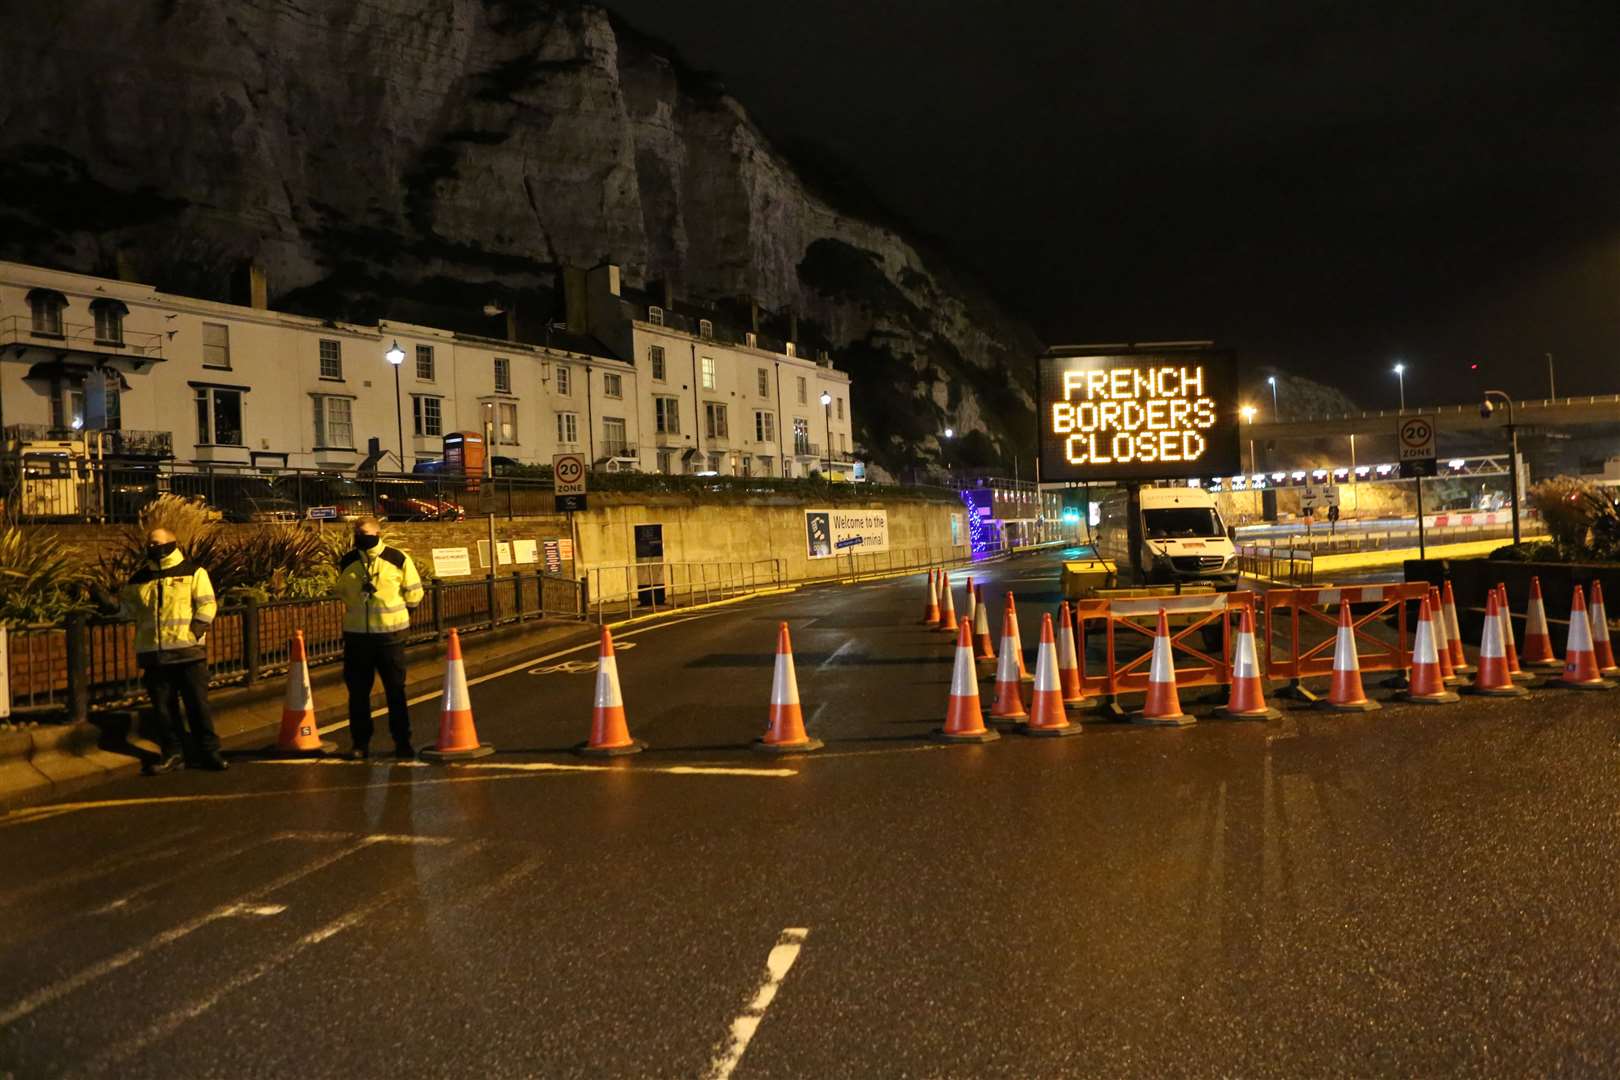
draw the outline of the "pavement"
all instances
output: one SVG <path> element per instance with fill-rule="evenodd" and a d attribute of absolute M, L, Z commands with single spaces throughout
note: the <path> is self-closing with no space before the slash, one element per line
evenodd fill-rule
<path fill-rule="evenodd" d="M 473 680 L 478 731 L 499 753 L 467 766 L 263 763 L 239 753 L 230 773 L 124 779 L 0 818 L 0 1076 L 983 1077 L 1614 1074 L 1620 1066 L 1619 695 L 1539 689 L 1529 698 L 1335 715 L 1292 705 L 1274 722 L 1219 721 L 1190 693 L 1196 726 L 1169 730 L 1088 719 L 1082 737 L 947 747 L 927 740 L 944 715 L 952 649 L 946 635 L 919 626 L 920 576 L 858 586 L 817 588 L 638 625 L 616 638 L 629 726 L 651 749 L 633 758 L 587 762 L 567 752 L 587 731 L 594 681 L 592 649 L 553 649 L 518 671 Z M 776 623 L 790 622 L 807 725 L 828 747 L 814 756 L 775 758 L 747 749 L 765 725 Z M 1027 644 L 1055 593 L 1058 556 L 1033 556 L 987 568 L 992 592 L 1015 589 Z M 421 742 L 436 728 L 436 697 L 412 710 Z"/>

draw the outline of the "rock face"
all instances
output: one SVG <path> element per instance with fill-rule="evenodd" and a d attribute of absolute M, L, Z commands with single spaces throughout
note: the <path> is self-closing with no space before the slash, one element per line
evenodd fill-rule
<path fill-rule="evenodd" d="M 355 319 L 387 315 L 395 298 L 470 310 L 496 295 L 550 314 L 560 267 L 617 261 L 629 287 L 671 283 L 677 295 L 714 300 L 753 299 L 769 312 L 799 315 L 802 339 L 828 347 L 856 380 L 858 437 L 868 455 L 893 467 L 938 456 L 936 433 L 948 425 L 974 437 L 953 444 L 957 459 L 1033 453 L 1033 333 L 895 226 L 847 211 L 805 179 L 722 90 L 597 6 L 517 0 L 79 0 L 71 4 L 7 5 L 0 13 L 0 40 L 35 43 L 11 52 L 0 98 L 0 256 L 85 271 L 135 276 L 175 291 L 220 297 L 232 266 L 251 258 L 269 270 L 273 305 Z"/>

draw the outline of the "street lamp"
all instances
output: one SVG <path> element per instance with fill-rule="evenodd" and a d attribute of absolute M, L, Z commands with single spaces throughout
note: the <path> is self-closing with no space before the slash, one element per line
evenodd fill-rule
<path fill-rule="evenodd" d="M 1253 405 L 1245 404 L 1240 407 L 1240 415 L 1244 423 L 1252 424 L 1257 414 L 1257 410 Z M 1251 429 L 1251 434 L 1248 440 L 1249 452 L 1249 474 L 1255 473 L 1256 467 L 1255 444 Z M 1259 497 L 1257 494 L 1255 516 L 1261 516 L 1262 512 L 1261 506 L 1258 501 Z M 1275 392 L 1274 377 L 1271 381 Z"/>
<path fill-rule="evenodd" d="M 1274 422 L 1280 422 L 1280 415 L 1278 405 L 1278 398 L 1277 381 L 1275 376 L 1269 376 L 1267 380 L 1270 386 L 1273 399 L 1274 411 Z"/>
<path fill-rule="evenodd" d="M 1516 548 L 1521 542 L 1519 491 L 1519 461 L 1513 400 L 1500 390 L 1486 390 L 1480 408 L 1481 416 L 1488 419 L 1494 414 L 1495 402 L 1499 401 L 1507 407 L 1507 429 L 1509 448 L 1509 475 L 1513 542 Z"/>
<path fill-rule="evenodd" d="M 1405 407 L 1404 392 L 1404 363 L 1398 362 L 1393 365 L 1393 371 L 1397 376 L 1399 381 L 1400 401 L 1400 411 L 1404 412 Z"/>
<path fill-rule="evenodd" d="M 400 370 L 406 354 L 395 338 L 390 348 L 385 353 L 385 358 L 394 368 L 396 384 L 396 416 L 399 444 L 399 468 L 402 473 L 406 471 L 405 467 L 400 378 Z"/>
<path fill-rule="evenodd" d="M 824 471 L 831 472 L 826 467 L 832 451 L 830 428 L 830 419 L 832 396 L 829 391 L 823 390 L 820 396 L 820 400 L 823 405 L 826 422 L 825 432 L 827 443 L 822 459 Z"/>

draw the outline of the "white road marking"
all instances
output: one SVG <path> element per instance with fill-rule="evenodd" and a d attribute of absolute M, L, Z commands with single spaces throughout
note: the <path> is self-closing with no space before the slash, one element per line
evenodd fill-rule
<path fill-rule="evenodd" d="M 794 963 L 809 932 L 808 928 L 785 928 L 767 958 L 765 977 L 751 1001 L 733 1021 L 728 1045 L 725 1050 L 714 1058 L 705 1074 L 706 1080 L 727 1080 L 739 1063 L 785 978 Z"/>
<path fill-rule="evenodd" d="M 146 894 L 197 872 L 205 868 L 228 860 L 267 843 L 272 839 L 281 839 L 284 835 L 278 834 L 273 837 L 259 837 L 247 843 L 211 855 L 203 859 L 191 862 L 176 873 L 149 881 L 91 911 L 90 915 L 104 915 L 129 908 L 133 902 Z M 349 840 L 350 836 L 334 836 L 333 839 Z"/>
<path fill-rule="evenodd" d="M 201 825 L 170 833 L 147 842 L 124 850 L 115 857 L 97 861 L 91 865 L 55 878 L 41 880 L 0 894 L 0 905 L 9 904 L 32 895 L 81 884 L 109 874 L 183 851 L 187 845 L 162 846 L 201 831 Z"/>
<path fill-rule="evenodd" d="M 850 638 L 841 645 L 823 661 L 817 667 L 818 671 L 824 670 L 835 662 L 848 651 L 853 649 L 856 644 L 856 638 Z"/>
<path fill-rule="evenodd" d="M 475 762 L 453 763 L 443 768 L 455 770 L 490 770 L 519 772 L 574 773 L 625 772 L 624 767 L 605 764 L 579 764 L 548 762 Z M 758 777 L 787 777 L 797 775 L 797 770 L 789 768 L 690 765 L 644 766 L 636 765 L 627 770 L 642 773 L 677 775 L 704 775 Z M 370 767 L 368 762 L 354 762 L 338 759 L 269 759 L 255 764 L 294 766 L 333 766 Z"/>

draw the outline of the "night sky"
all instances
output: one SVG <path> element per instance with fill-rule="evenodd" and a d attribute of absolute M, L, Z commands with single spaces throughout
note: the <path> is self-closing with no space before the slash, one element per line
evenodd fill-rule
<path fill-rule="evenodd" d="M 1620 392 L 1620 3 L 1449 3 L 986 4 L 938 0 L 830 0 L 798 5 L 712 0 L 697 9 L 656 0 L 608 0 L 632 24 L 673 44 L 692 65 L 715 73 L 783 145 L 812 144 L 883 204 L 940 244 L 1051 343 L 1212 337 L 1237 349 L 1247 364 L 1273 364 L 1339 386 L 1365 406 L 1395 404 L 1394 359 L 1406 361 L 1409 403 L 1471 398 L 1469 363 L 1479 361 L 1489 383 L 1529 397 L 1547 393 L 1545 352 L 1555 353 L 1559 393 Z"/>

